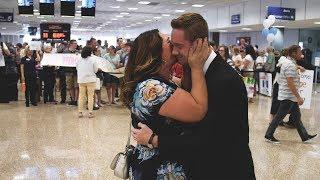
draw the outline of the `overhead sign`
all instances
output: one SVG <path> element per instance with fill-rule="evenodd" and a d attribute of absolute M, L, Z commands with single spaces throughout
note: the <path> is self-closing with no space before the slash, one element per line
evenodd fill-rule
<path fill-rule="evenodd" d="M 240 24 L 241 20 L 240 22 L 240 14 L 234 14 L 236 15 L 232 15 L 231 18 L 231 24 Z"/>
<path fill-rule="evenodd" d="M 0 12 L 0 22 L 13 22 L 13 13 L 4 12 Z"/>
<path fill-rule="evenodd" d="M 64 23 L 41 23 L 40 26 L 41 39 L 45 41 L 49 40 L 60 41 L 69 41 L 70 39 L 70 24 Z"/>
<path fill-rule="evenodd" d="M 294 22 L 295 18 L 295 10 L 294 8 L 290 8 L 278 7 L 268 6 L 267 13 L 267 18 L 270 15 L 274 15 L 276 19 L 283 20 L 293 20 Z"/>
<path fill-rule="evenodd" d="M 314 71 L 312 70 L 306 70 L 306 71 L 300 74 L 300 85 L 299 92 L 300 96 L 304 99 L 304 103 L 300 107 L 304 109 L 311 109 L 312 90 L 313 85 L 313 81 Z"/>

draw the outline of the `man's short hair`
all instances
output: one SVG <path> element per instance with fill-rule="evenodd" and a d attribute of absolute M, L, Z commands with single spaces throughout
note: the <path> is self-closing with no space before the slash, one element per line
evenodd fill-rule
<path fill-rule="evenodd" d="M 295 54 L 300 48 L 301 50 L 301 47 L 297 45 L 293 45 L 289 47 L 288 51 L 288 55 L 291 57 L 293 57 L 294 52 Z"/>
<path fill-rule="evenodd" d="M 200 14 L 196 13 L 187 13 L 183 14 L 179 17 L 171 21 L 171 27 L 174 29 L 180 29 L 184 30 L 186 37 L 190 42 L 192 42 L 199 38 L 207 38 L 208 36 L 209 31 L 208 29 L 208 25 L 206 21 Z"/>
<path fill-rule="evenodd" d="M 70 44 L 77 43 L 77 41 L 73 39 L 71 40 L 70 40 L 69 44 L 70 42 Z"/>

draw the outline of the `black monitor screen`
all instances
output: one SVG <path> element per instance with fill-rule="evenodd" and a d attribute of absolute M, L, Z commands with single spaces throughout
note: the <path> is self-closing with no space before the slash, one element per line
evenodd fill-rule
<path fill-rule="evenodd" d="M 74 16 L 75 12 L 75 0 L 61 0 L 61 16 Z"/>
<path fill-rule="evenodd" d="M 37 31 L 37 27 L 28 27 L 28 31 L 30 35 L 36 35 Z"/>
<path fill-rule="evenodd" d="M 54 0 L 41 0 L 39 1 L 40 3 L 39 5 L 40 9 L 40 15 L 54 15 Z"/>
<path fill-rule="evenodd" d="M 96 0 L 82 0 L 81 15 L 84 16 L 95 16 L 95 10 L 96 4 Z"/>
<path fill-rule="evenodd" d="M 48 41 L 69 41 L 70 39 L 70 29 L 71 25 L 66 23 L 41 23 L 40 26 L 41 40 Z"/>
<path fill-rule="evenodd" d="M 18 0 L 18 8 L 19 14 L 33 14 L 33 0 Z"/>

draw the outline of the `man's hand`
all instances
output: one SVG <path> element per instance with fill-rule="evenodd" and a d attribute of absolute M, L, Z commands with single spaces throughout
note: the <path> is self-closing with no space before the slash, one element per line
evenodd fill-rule
<path fill-rule="evenodd" d="M 144 145 L 148 145 L 148 142 L 150 138 L 153 133 L 153 132 L 149 127 L 144 124 L 140 123 L 138 123 L 138 127 L 142 128 L 140 129 L 132 129 L 132 135 L 137 142 L 139 144 Z"/>
<path fill-rule="evenodd" d="M 297 102 L 299 106 L 303 104 L 304 103 L 304 99 L 300 97 L 298 97 L 297 100 Z"/>

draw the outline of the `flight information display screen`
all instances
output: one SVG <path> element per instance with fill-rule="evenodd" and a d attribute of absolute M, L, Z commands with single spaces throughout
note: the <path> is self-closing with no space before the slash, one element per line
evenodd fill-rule
<path fill-rule="evenodd" d="M 70 40 L 71 30 L 70 32 L 71 25 L 67 23 L 41 23 L 40 26 L 41 40 L 48 41 L 68 41 Z"/>
<path fill-rule="evenodd" d="M 75 0 L 61 0 L 61 16 L 74 16 L 75 14 Z"/>
<path fill-rule="evenodd" d="M 39 0 L 40 14 L 41 15 L 54 15 L 54 0 Z"/>
<path fill-rule="evenodd" d="M 19 14 L 27 14 L 32 15 L 33 13 L 33 9 L 34 5 L 33 4 L 33 0 L 18 0 L 18 8 Z"/>
<path fill-rule="evenodd" d="M 96 4 L 96 0 L 82 0 L 81 15 L 82 16 L 95 16 L 95 10 Z"/>

